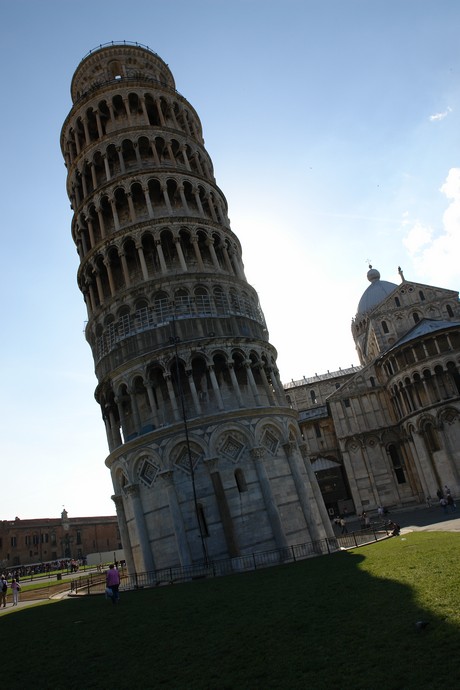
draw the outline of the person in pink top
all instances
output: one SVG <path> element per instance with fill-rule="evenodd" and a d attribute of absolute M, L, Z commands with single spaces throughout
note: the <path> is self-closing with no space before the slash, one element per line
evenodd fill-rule
<path fill-rule="evenodd" d="M 106 575 L 106 586 L 112 590 L 113 594 L 111 598 L 114 605 L 119 601 L 119 594 L 120 576 L 118 571 L 114 564 L 111 564 L 109 569 Z"/>

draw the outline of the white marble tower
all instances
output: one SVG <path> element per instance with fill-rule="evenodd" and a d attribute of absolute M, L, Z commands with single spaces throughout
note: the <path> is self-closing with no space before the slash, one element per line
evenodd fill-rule
<path fill-rule="evenodd" d="M 230 227 L 225 196 L 216 184 L 211 157 L 205 149 L 200 120 L 190 103 L 176 90 L 173 75 L 163 60 L 146 46 L 111 43 L 89 53 L 78 65 L 71 84 L 72 107 L 62 129 L 61 146 L 67 169 L 67 190 L 73 210 L 72 234 L 79 256 L 78 284 L 87 306 L 86 338 L 92 350 L 98 384 L 95 393 L 106 428 L 109 450 L 106 464 L 110 470 L 123 545 L 131 572 L 230 557 L 333 537 L 331 527 L 310 463 L 305 463 L 296 412 L 288 407 L 276 365 L 276 349 L 271 345 L 257 294 L 245 278 L 240 242 Z"/>

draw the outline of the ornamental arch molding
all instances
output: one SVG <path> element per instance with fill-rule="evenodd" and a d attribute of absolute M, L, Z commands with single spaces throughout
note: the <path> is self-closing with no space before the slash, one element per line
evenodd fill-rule
<path fill-rule="evenodd" d="M 441 428 L 445 425 L 452 425 L 460 421 L 460 411 L 457 407 L 449 406 L 439 411 L 437 416 L 437 420 L 439 428 Z"/>
<path fill-rule="evenodd" d="M 170 470 L 181 469 L 186 475 L 191 473 L 189 465 L 191 461 L 194 470 L 196 470 L 199 464 L 206 456 L 206 444 L 201 438 L 190 432 L 187 437 L 184 431 L 168 441 L 162 448 L 163 466 L 162 470 Z M 187 457 L 190 449 L 190 459 Z"/>
<path fill-rule="evenodd" d="M 225 424 L 214 430 L 209 439 L 209 457 L 223 457 L 235 463 L 239 462 L 246 457 L 249 451 L 254 446 L 254 437 L 244 425 L 232 422 Z"/>

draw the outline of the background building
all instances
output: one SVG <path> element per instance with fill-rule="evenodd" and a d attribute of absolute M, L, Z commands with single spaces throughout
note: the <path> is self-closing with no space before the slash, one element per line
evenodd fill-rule
<path fill-rule="evenodd" d="M 380 506 L 401 506 L 425 502 L 427 496 L 433 497 L 447 486 L 453 494 L 460 495 L 460 309 L 458 292 L 407 281 L 400 269 L 401 285 L 380 280 L 380 273 L 371 267 L 367 275 L 370 282 L 359 303 L 357 313 L 352 323 L 352 332 L 362 366 L 287 384 L 285 388 L 289 401 L 299 412 L 300 423 L 310 460 L 320 482 L 324 499 L 331 515 L 352 509 L 359 513 Z"/>
<path fill-rule="evenodd" d="M 72 233 L 80 259 L 78 282 L 88 310 L 86 337 L 92 349 L 98 383 L 96 393 L 106 428 L 110 454 L 106 461 L 112 475 L 115 500 L 127 565 L 137 571 L 227 557 L 312 541 L 333 535 L 311 464 L 305 462 L 296 411 L 287 404 L 258 296 L 245 277 L 240 243 L 229 224 L 226 199 L 217 185 L 210 156 L 205 148 L 200 120 L 192 105 L 176 91 L 173 75 L 162 59 L 148 48 L 125 43 L 102 46 L 84 57 L 73 77 L 71 91 L 73 105 L 61 132 L 61 147 L 68 171 L 67 189 L 73 210 Z"/>
<path fill-rule="evenodd" d="M 31 519 L 23 520 L 17 517 L 13 520 L 4 520 L 0 522 L 0 564 L 2 568 L 33 564 L 65 559 L 83 559 L 88 553 L 111 552 L 116 551 L 121 548 L 120 536 L 116 516 L 69 518 L 67 513 L 64 509 L 60 518 Z"/>

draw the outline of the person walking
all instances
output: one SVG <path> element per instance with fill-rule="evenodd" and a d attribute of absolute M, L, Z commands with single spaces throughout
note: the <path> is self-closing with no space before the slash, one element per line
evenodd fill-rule
<path fill-rule="evenodd" d="M 18 604 L 19 598 L 20 584 L 14 577 L 11 583 L 11 587 L 13 598 L 13 606 L 17 606 Z"/>
<path fill-rule="evenodd" d="M 6 600 L 8 585 L 6 578 L 4 574 L 2 574 L 0 582 L 0 606 L 6 607 Z"/>
<path fill-rule="evenodd" d="M 456 505 L 450 491 L 449 491 L 446 496 L 446 500 L 447 502 L 448 508 L 451 512 L 455 512 L 456 510 Z"/>
<path fill-rule="evenodd" d="M 119 571 L 116 569 L 114 564 L 111 564 L 109 569 L 106 575 L 106 586 L 112 590 L 112 603 L 114 604 L 118 603 L 119 599 L 119 592 L 120 578 Z"/>

